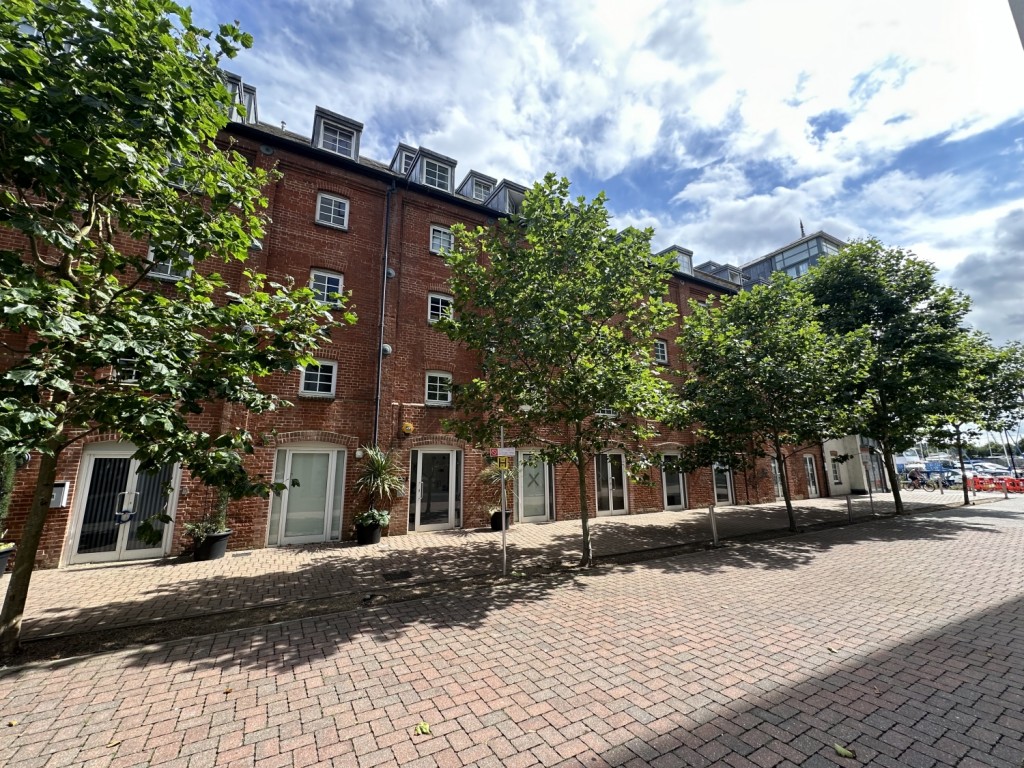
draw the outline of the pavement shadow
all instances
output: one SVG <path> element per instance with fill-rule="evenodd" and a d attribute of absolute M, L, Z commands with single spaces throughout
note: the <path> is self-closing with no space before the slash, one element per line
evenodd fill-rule
<path fill-rule="evenodd" d="M 1015 767 L 1024 764 L 1024 674 L 1024 598 L 1016 598 L 903 643 L 863 654 L 858 647 L 836 651 L 852 658 L 836 667 L 836 657 L 825 647 L 804 656 L 802 666 L 805 670 L 819 664 L 832 670 L 818 676 L 789 671 L 783 662 L 738 676 L 726 673 L 716 678 L 707 665 L 691 674 L 696 679 L 683 690 L 663 690 L 656 703 L 646 699 L 608 704 L 617 713 L 606 719 L 590 715 L 581 724 L 601 735 L 590 743 L 606 745 L 575 755 L 581 766 L 664 765 L 697 766 L 723 765 L 800 766 L 884 765 L 983 765 Z M 696 669 L 703 663 L 682 652 L 683 662 Z M 838 756 L 836 745 L 854 752 L 856 759 Z M 677 663 L 669 653 L 666 664 Z M 620 725 L 612 730 L 608 719 Z"/>
<path fill-rule="evenodd" d="M 208 663 L 288 666 L 362 638 L 394 639 L 404 632 L 443 626 L 477 627 L 492 613 L 546 599 L 547 592 L 569 580 L 586 589 L 575 570 L 551 566 L 578 557 L 580 533 L 553 536 L 542 546 L 509 548 L 509 579 L 500 577 L 500 542 L 430 547 L 429 551 L 402 548 L 376 553 L 371 557 L 340 558 L 330 545 L 322 547 L 324 557 L 304 560 L 297 567 L 254 575 L 210 577 L 198 564 L 165 562 L 156 567 L 194 569 L 195 578 L 177 578 L 138 594 L 91 607 L 57 606 L 27 622 L 26 647 L 31 650 L 33 638 L 82 630 L 77 634 L 41 642 L 58 643 L 60 657 L 76 655 L 332 614 L 337 631 L 318 640 L 315 647 L 274 638 L 283 631 L 273 627 L 256 631 L 254 647 L 201 655 Z M 674 552 L 661 549 L 666 541 L 701 540 L 700 521 L 689 518 L 671 526 L 634 526 L 629 542 L 656 560 L 607 566 L 611 576 L 618 569 L 654 568 L 668 572 L 695 571 L 711 574 L 730 568 L 793 569 L 806 565 L 831 547 L 867 541 L 950 538 L 967 529 L 991 530 L 981 520 L 971 521 L 959 510 L 948 514 L 888 519 L 845 528 L 841 543 L 832 536 L 789 536 L 748 546 L 730 546 L 716 551 L 714 557 L 666 557 Z M 765 508 L 732 508 L 722 516 L 724 529 L 751 530 L 751 517 Z M 614 525 L 593 526 L 595 550 L 599 555 L 618 541 Z M 802 510 L 802 521 L 814 520 L 814 511 Z M 377 607 L 389 603 L 386 621 Z M 452 609 L 438 615 L 438 604 Z M 419 600 L 431 594 L 438 600 Z"/>

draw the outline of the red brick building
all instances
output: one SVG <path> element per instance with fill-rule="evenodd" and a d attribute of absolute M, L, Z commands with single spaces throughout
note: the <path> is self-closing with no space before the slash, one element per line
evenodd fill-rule
<path fill-rule="evenodd" d="M 358 153 L 363 124 L 318 107 L 311 138 L 259 123 L 232 123 L 224 133 L 254 165 L 281 172 L 267 190 L 271 225 L 248 265 L 276 280 L 292 279 L 326 295 L 344 290 L 359 318 L 357 325 L 336 331 L 318 353 L 318 365 L 263 383 L 295 405 L 259 418 L 218 404 L 203 414 L 203 429 L 238 424 L 261 436 L 250 469 L 283 481 L 297 478 L 301 484 L 273 498 L 232 503 L 229 513 L 233 549 L 352 539 L 353 515 L 360 510 L 352 487 L 360 446 L 375 443 L 395 451 L 406 470 L 406 494 L 393 504 L 389 534 L 487 525 L 495 491 L 478 479 L 486 457 L 442 430 L 441 419 L 450 415 L 446 382 L 467 380 L 475 374 L 473 357 L 432 326 L 451 300 L 441 250 L 450 245 L 452 224 L 485 225 L 514 210 L 526 189 L 520 185 L 469 170 L 456 185 L 456 160 L 420 147 L 398 145 L 389 165 L 367 159 Z M 173 466 L 164 470 L 175 490 L 165 499 L 157 482 L 135 474 L 129 446 L 117 442 L 116 434 L 88 438 L 62 453 L 55 496 L 38 557 L 44 567 L 176 554 L 186 545 L 181 523 L 201 517 L 212 504 L 211 493 Z M 769 461 L 748 474 L 705 470 L 685 476 L 657 471 L 646 483 L 632 483 L 624 474 L 622 457 L 613 452 L 600 457 L 590 471 L 590 516 L 773 501 L 780 492 Z M 574 467 L 523 466 L 513 506 L 516 524 L 580 517 Z M 692 269 L 692 252 L 673 246 L 681 268 L 671 277 L 669 298 L 685 314 L 688 300 L 737 291 L 738 285 Z M 794 460 L 789 468 L 793 496 L 801 499 L 826 487 L 820 449 L 808 449 L 812 461 Z M 165 505 L 175 519 L 158 547 L 148 548 L 132 536 L 136 523 Z M 34 461 L 18 471 L 9 537 L 16 539 L 28 508 Z M 664 431 L 652 445 L 669 454 L 693 438 L 688 432 Z M 657 348 L 668 367 L 678 364 L 674 330 L 668 331 Z M 135 519 L 118 526 L 115 506 L 129 493 L 136 499 Z"/>

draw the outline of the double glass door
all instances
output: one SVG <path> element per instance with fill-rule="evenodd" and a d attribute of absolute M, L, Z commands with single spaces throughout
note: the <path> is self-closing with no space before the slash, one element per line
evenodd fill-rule
<path fill-rule="evenodd" d="M 151 545 L 141 540 L 137 534 L 139 524 L 156 515 L 173 513 L 171 506 L 174 465 L 167 465 L 153 472 L 139 473 L 139 461 L 131 458 L 135 448 L 120 448 L 88 452 L 84 456 L 79 487 L 85 493 L 76 493 L 73 544 L 68 560 L 69 564 L 108 562 L 159 557 L 165 553 L 168 534 L 163 523 L 153 520 L 152 525 L 158 531 L 164 531 L 159 544 Z"/>
<path fill-rule="evenodd" d="M 775 497 L 778 499 L 784 497 L 784 492 L 779 463 L 776 458 L 772 457 L 770 460 Z"/>
<path fill-rule="evenodd" d="M 715 464 L 713 468 L 716 504 L 729 505 L 734 503 L 734 495 L 732 471 L 726 467 Z"/>
<path fill-rule="evenodd" d="M 665 457 L 665 465 L 662 469 L 662 476 L 664 497 L 663 501 L 665 509 L 676 510 L 684 509 L 686 505 L 686 494 L 685 475 L 672 463 L 679 460 L 678 455 L 668 454 Z"/>
<path fill-rule="evenodd" d="M 627 502 L 623 454 L 615 453 L 606 453 L 597 455 L 596 460 L 597 481 L 596 485 L 597 505 L 597 512 L 598 516 L 626 514 L 627 510 Z"/>
<path fill-rule="evenodd" d="M 818 498 L 820 494 L 815 462 L 813 456 L 805 455 L 804 459 L 807 478 L 808 498 Z"/>

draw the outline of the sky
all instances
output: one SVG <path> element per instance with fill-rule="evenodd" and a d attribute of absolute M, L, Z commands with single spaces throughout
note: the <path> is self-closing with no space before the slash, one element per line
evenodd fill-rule
<path fill-rule="evenodd" d="M 256 43 L 226 67 L 257 88 L 260 120 L 309 135 L 317 104 L 364 123 L 360 154 L 388 163 L 399 141 L 456 158 L 456 181 L 472 169 L 527 185 L 551 171 L 569 178 L 577 195 L 606 191 L 615 226 L 653 226 L 655 248 L 677 244 L 694 251 L 694 262 L 744 263 L 799 239 L 801 220 L 808 234 L 821 229 L 843 240 L 872 236 L 935 263 L 939 280 L 969 293 L 975 306 L 967 320 L 999 341 L 1024 340 L 1024 55 L 1007 0 L 561 0 L 555 2 L 468 0 L 199 0 L 192 5 L 199 23 L 238 20 Z"/>

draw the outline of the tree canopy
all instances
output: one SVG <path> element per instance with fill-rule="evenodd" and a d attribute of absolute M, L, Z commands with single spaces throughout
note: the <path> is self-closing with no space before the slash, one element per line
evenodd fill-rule
<path fill-rule="evenodd" d="M 651 231 L 628 228 L 619 232 L 610 227 L 603 193 L 591 200 L 570 197 L 568 180 L 550 174 L 527 191 L 520 212 L 498 221 L 495 226 L 469 231 L 456 226 L 456 246 L 446 255 L 454 301 L 454 319 L 441 324 L 448 336 L 480 354 L 481 375 L 469 382 L 456 382 L 454 399 L 457 415 L 448 425 L 458 436 L 477 444 L 494 444 L 503 425 L 511 444 L 536 448 L 546 462 L 570 462 L 578 469 L 581 516 L 584 535 L 583 564 L 591 564 L 586 467 L 594 456 L 610 448 L 621 449 L 634 470 L 648 460 L 641 443 L 655 433 L 654 421 L 663 418 L 670 407 L 670 389 L 653 358 L 654 337 L 671 324 L 676 308 L 665 300 L 672 258 L 650 254 Z"/>
<path fill-rule="evenodd" d="M 981 332 L 965 330 L 951 347 L 958 359 L 958 370 L 955 382 L 939 394 L 937 411 L 930 419 L 927 432 L 930 439 L 953 447 L 960 463 L 961 472 L 965 471 L 964 455 L 966 446 L 989 430 L 1001 434 L 1024 418 L 1024 350 L 1019 343 L 998 347 L 992 344 L 991 339 Z M 967 485 L 963 486 L 964 505 L 970 504 Z"/>
<path fill-rule="evenodd" d="M 946 389 L 955 386 L 960 366 L 954 348 L 961 332 L 960 326 L 969 307 L 969 300 L 964 294 L 936 282 L 936 267 L 903 249 L 885 246 L 875 238 L 853 242 L 838 253 L 824 258 L 801 280 L 821 310 L 820 317 L 823 328 L 836 335 L 865 329 L 873 350 L 873 360 L 860 394 L 868 395 L 868 406 L 860 423 L 859 432 L 880 442 L 898 513 L 903 512 L 893 455 L 909 448 L 941 408 L 939 398 Z"/>
<path fill-rule="evenodd" d="M 308 288 L 274 284 L 243 264 L 263 233 L 267 174 L 216 140 L 232 109 L 241 109 L 223 82 L 218 63 L 253 42 L 232 23 L 213 32 L 194 26 L 189 10 L 169 0 L 12 0 L 0 6 L 0 327 L 3 348 L 0 379 L 0 444 L 4 450 L 41 452 L 36 493 L 22 537 L 2 619 L 3 651 L 13 651 L 59 453 L 89 433 L 114 431 L 135 445 L 144 468 L 181 460 L 205 482 L 227 488 L 234 497 L 267 491 L 267 482 L 247 476 L 242 457 L 253 449 L 251 434 L 228 423 L 208 433 L 190 429 L 190 418 L 218 400 L 255 413 L 279 407 L 279 398 L 258 388 L 257 379 L 310 360 L 324 330 L 355 319 L 343 311 L 333 316 Z M 233 278 L 231 283 L 216 270 L 218 261 Z"/>
<path fill-rule="evenodd" d="M 718 305 L 705 307 L 691 301 L 691 314 L 684 318 L 678 342 L 685 365 L 682 392 L 685 422 L 695 429 L 697 443 L 684 449 L 683 460 L 690 469 L 715 463 L 734 467 L 755 457 L 773 456 L 778 464 L 791 529 L 796 529 L 788 478 L 787 459 L 798 449 L 849 433 L 862 408 L 857 394 L 871 361 L 866 332 L 860 329 L 831 335 L 822 328 L 812 298 L 784 273 L 776 273 L 769 285 L 758 285 L 737 295 L 721 297 Z"/>

